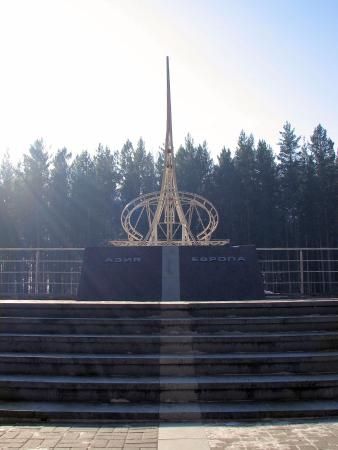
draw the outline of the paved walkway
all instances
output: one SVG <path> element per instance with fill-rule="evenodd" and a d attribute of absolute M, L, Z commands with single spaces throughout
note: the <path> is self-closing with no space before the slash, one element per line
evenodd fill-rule
<path fill-rule="evenodd" d="M 338 418 L 337 420 L 296 422 L 269 422 L 265 424 L 244 424 L 228 423 L 220 425 L 201 424 L 192 425 L 128 426 L 104 426 L 48 425 L 44 426 L 38 425 L 15 426 L 11 425 L 0 426 L 0 450 L 24 449 L 29 450 L 43 449 L 64 450 L 82 450 L 87 449 L 106 450 L 211 450 L 338 450 Z"/>

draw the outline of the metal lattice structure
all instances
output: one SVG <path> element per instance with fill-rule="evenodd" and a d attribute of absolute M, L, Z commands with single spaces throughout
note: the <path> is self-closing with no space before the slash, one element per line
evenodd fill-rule
<path fill-rule="evenodd" d="M 192 193 L 178 191 L 176 177 L 172 128 L 171 98 L 170 87 L 169 60 L 167 56 L 166 64 L 167 74 L 167 118 L 164 154 L 164 168 L 160 192 L 149 193 L 138 197 L 126 205 L 122 212 L 121 223 L 128 237 L 127 241 L 110 241 L 111 245 L 125 246 L 170 245 L 224 245 L 230 240 L 212 241 L 211 236 L 218 224 L 218 214 L 211 202 L 199 195 Z"/>

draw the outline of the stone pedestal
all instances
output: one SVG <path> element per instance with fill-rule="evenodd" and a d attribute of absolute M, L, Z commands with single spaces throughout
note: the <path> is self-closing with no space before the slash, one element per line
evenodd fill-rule
<path fill-rule="evenodd" d="M 262 277 L 259 271 L 255 247 L 247 246 L 169 247 L 94 247 L 86 248 L 85 253 L 78 295 L 79 299 L 86 300 L 116 300 L 199 301 L 238 300 L 263 298 L 264 294 Z"/>

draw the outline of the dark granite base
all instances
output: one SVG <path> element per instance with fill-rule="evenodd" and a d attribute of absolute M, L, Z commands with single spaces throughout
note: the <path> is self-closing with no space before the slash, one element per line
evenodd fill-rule
<path fill-rule="evenodd" d="M 241 246 L 173 247 L 92 247 L 85 250 L 84 259 L 78 295 L 79 299 L 86 300 L 161 300 L 165 301 L 176 300 L 196 300 L 207 301 L 256 299 L 263 298 L 264 294 L 262 277 L 259 271 L 255 246 Z"/>

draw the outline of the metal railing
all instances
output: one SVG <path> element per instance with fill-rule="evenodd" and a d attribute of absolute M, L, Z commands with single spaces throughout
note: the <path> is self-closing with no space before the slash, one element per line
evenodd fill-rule
<path fill-rule="evenodd" d="M 0 252 L 0 298 L 76 298 L 80 276 L 84 249 L 80 248 L 38 248 L 34 249 L 20 248 L 2 248 Z M 312 296 L 319 295 L 338 295 L 338 248 L 258 248 L 257 252 L 260 266 L 264 279 L 265 289 L 274 293 L 304 295 Z"/>
<path fill-rule="evenodd" d="M 34 298 L 43 297 L 52 298 L 71 298 L 76 297 L 81 271 L 84 249 L 80 248 L 37 248 L 33 249 L 21 248 L 4 248 L 0 250 L 0 297 L 23 298 L 23 297 Z"/>
<path fill-rule="evenodd" d="M 296 294 L 312 296 L 321 295 L 338 295 L 338 248 L 257 248 L 258 257 L 265 284 L 265 288 L 275 293 L 279 292 L 285 294 Z"/>

